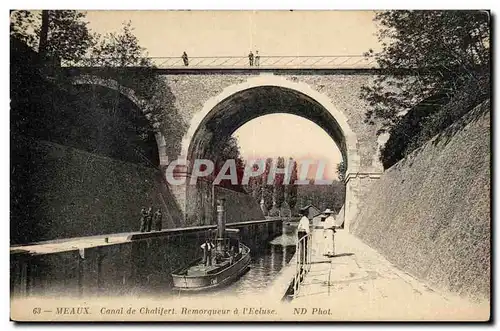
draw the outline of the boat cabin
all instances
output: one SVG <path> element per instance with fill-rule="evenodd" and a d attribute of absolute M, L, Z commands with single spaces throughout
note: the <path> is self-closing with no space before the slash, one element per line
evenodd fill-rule
<path fill-rule="evenodd" d="M 217 238 L 217 231 L 213 230 L 209 238 L 204 244 L 200 245 L 203 252 L 203 257 L 200 263 L 190 267 L 187 271 L 187 275 L 192 276 L 199 276 L 217 273 L 222 270 L 229 267 L 237 261 L 241 259 L 244 249 L 244 248 L 240 246 L 240 233 L 239 229 L 225 229 L 225 238 Z"/>

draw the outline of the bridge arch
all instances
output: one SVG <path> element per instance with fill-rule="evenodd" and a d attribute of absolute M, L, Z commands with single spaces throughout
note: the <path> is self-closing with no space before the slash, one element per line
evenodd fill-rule
<path fill-rule="evenodd" d="M 146 112 L 146 117 L 149 121 L 147 110 L 150 106 L 148 102 L 136 96 L 135 91 L 132 89 L 124 86 L 114 79 L 91 75 L 79 75 L 71 78 L 72 85 L 79 86 L 90 85 L 99 86 L 116 91 L 122 96 L 126 98 L 138 109 L 142 112 Z M 165 149 L 166 143 L 164 137 L 157 127 L 152 127 L 155 131 L 155 140 L 157 145 L 159 157 L 159 162 L 160 166 L 166 163 L 168 159 L 166 156 Z"/>
<path fill-rule="evenodd" d="M 199 157 L 206 156 L 207 148 L 212 141 L 229 136 L 246 122 L 258 117 L 274 113 L 288 113 L 297 115 L 310 120 L 314 122 L 329 134 L 338 146 L 347 165 L 347 175 L 359 173 L 360 159 L 357 136 L 350 127 L 347 121 L 347 117 L 333 105 L 327 96 L 315 90 L 305 83 L 292 81 L 279 76 L 269 75 L 262 75 L 257 77 L 253 77 L 240 84 L 229 86 L 216 96 L 206 101 L 202 109 L 193 115 L 187 132 L 182 141 L 181 157 L 190 160 Z M 248 104 L 254 102 L 255 107 L 249 107 Z"/>
<path fill-rule="evenodd" d="M 236 130 L 247 122 L 258 117 L 274 113 L 287 113 L 297 115 L 314 122 L 325 131 L 334 140 L 342 154 L 343 160 L 347 163 L 346 182 L 346 199 L 340 216 L 344 221 L 347 227 L 357 213 L 358 204 L 356 184 L 348 180 L 360 173 L 360 157 L 358 139 L 354 131 L 350 128 L 346 116 L 334 106 L 327 96 L 315 90 L 305 83 L 289 80 L 282 77 L 271 75 L 261 75 L 256 77 L 249 78 L 245 82 L 227 87 L 221 93 L 205 102 L 203 108 L 197 113 L 193 115 L 187 132 L 183 139 L 181 156 L 189 165 L 195 158 L 209 158 L 218 152 L 210 149 L 215 143 L 231 136 Z M 190 220 L 190 211 L 198 206 L 186 206 L 186 217 Z M 187 204 L 192 203 L 187 197 L 191 193 L 186 195 Z M 188 177 L 191 171 L 188 167 L 186 173 Z"/>

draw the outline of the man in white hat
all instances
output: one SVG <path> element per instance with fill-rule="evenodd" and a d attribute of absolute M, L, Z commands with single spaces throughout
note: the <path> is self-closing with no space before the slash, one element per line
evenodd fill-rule
<path fill-rule="evenodd" d="M 324 245 L 325 250 L 324 255 L 332 258 L 335 254 L 334 240 L 335 232 L 335 219 L 333 215 L 333 211 L 329 209 L 326 209 L 323 214 L 326 216 L 323 227 L 324 229 L 323 233 L 324 235 L 324 241 L 325 247 Z"/>

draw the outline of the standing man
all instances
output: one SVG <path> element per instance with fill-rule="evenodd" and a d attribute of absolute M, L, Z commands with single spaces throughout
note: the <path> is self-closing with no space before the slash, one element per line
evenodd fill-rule
<path fill-rule="evenodd" d="M 147 211 L 145 207 L 142 207 L 141 211 L 140 226 L 140 232 L 144 232 L 146 231 L 147 223 Z"/>
<path fill-rule="evenodd" d="M 187 53 L 184 51 L 182 55 L 183 62 L 185 66 L 188 66 L 189 65 L 189 61 Z"/>
<path fill-rule="evenodd" d="M 211 266 L 212 264 L 212 252 L 213 248 L 215 248 L 214 244 L 212 243 L 210 239 L 206 239 L 204 243 L 200 246 L 203 251 L 203 262 L 205 266 Z"/>
<path fill-rule="evenodd" d="M 255 66 L 259 66 L 260 64 L 260 56 L 258 51 L 257 49 L 255 56 Z"/>
<path fill-rule="evenodd" d="M 250 67 L 251 66 L 253 66 L 254 62 L 254 56 L 251 50 L 248 56 L 249 62 Z"/>
<path fill-rule="evenodd" d="M 326 209 L 323 214 L 327 216 L 324 222 L 323 230 L 325 249 L 324 255 L 329 257 L 333 257 L 335 255 L 334 238 L 336 232 L 335 229 L 335 219 L 333 215 L 333 211 L 329 209 Z"/>
<path fill-rule="evenodd" d="M 299 222 L 297 229 L 298 236 L 298 240 L 299 240 L 310 233 L 310 226 L 308 217 L 306 216 L 308 211 L 307 209 L 301 209 L 300 212 L 303 215 Z M 302 262 L 307 263 L 308 244 L 308 240 L 306 237 L 303 241 L 304 245 L 303 247 L 302 254 L 300 258 Z"/>
<path fill-rule="evenodd" d="M 162 227 L 162 213 L 160 208 L 158 208 L 154 215 L 155 232 L 156 231 L 161 231 Z"/>
<path fill-rule="evenodd" d="M 147 212 L 146 221 L 146 232 L 150 232 L 152 227 L 153 209 L 153 207 L 150 207 Z"/>

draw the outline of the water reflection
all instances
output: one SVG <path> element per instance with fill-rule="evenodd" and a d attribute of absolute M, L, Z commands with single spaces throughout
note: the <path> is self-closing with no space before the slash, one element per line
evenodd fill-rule
<path fill-rule="evenodd" d="M 259 250 L 252 250 L 252 260 L 248 272 L 242 276 L 239 280 L 225 288 L 218 291 L 219 294 L 243 295 L 252 293 L 254 294 L 264 290 L 272 283 L 280 271 L 291 260 L 295 253 L 295 246 L 297 241 L 296 236 L 296 224 L 288 222 L 284 224 L 282 235 L 275 238 L 264 247 Z"/>
<path fill-rule="evenodd" d="M 226 294 L 242 295 L 243 294 L 255 293 L 266 289 L 273 281 L 279 272 L 292 258 L 295 252 L 295 246 L 284 246 L 268 244 L 261 252 L 257 252 L 256 256 L 252 256 L 252 260 L 249 271 L 242 276 L 239 280 L 220 291 Z"/>

